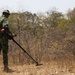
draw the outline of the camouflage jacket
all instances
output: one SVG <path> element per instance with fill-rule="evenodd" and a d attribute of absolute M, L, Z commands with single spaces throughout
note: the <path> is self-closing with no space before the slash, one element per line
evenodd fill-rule
<path fill-rule="evenodd" d="M 8 19 L 3 16 L 1 16 L 0 19 L 0 38 L 2 36 L 1 31 L 2 28 L 6 28 L 9 32 L 9 26 Z"/>
<path fill-rule="evenodd" d="M 0 29 L 4 27 L 10 28 L 7 26 L 9 25 L 8 20 L 8 19 L 3 16 L 1 16 L 0 19 Z"/>

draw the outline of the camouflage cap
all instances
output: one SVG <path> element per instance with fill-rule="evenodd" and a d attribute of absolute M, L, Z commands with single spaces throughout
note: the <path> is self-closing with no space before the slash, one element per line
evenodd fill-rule
<path fill-rule="evenodd" d="M 9 10 L 5 10 L 4 9 L 3 14 L 6 13 L 10 15 L 10 14 Z"/>

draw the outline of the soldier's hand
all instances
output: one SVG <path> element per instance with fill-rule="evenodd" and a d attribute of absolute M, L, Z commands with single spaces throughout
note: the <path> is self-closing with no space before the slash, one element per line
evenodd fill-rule
<path fill-rule="evenodd" d="M 12 34 L 13 37 L 18 36 L 16 34 Z"/>

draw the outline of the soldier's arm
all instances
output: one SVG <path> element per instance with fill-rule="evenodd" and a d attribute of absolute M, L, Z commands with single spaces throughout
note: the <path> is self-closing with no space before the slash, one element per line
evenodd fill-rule
<path fill-rule="evenodd" d="M 10 34 L 11 36 L 12 34 L 9 28 L 9 24 L 7 19 L 6 18 L 3 22 L 3 28 L 5 29 L 6 33 Z"/>

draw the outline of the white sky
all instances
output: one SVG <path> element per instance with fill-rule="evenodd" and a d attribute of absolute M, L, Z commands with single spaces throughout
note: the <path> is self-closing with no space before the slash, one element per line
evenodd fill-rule
<path fill-rule="evenodd" d="M 65 13 L 69 10 L 67 9 L 73 9 L 75 6 L 75 0 L 0 0 L 0 11 L 1 13 L 4 9 L 8 9 L 12 12 L 13 11 L 17 12 L 15 11 L 29 11 L 33 13 L 41 12 L 45 12 L 48 11 L 53 8 L 56 7 L 58 11 L 63 12 L 61 13 Z"/>

